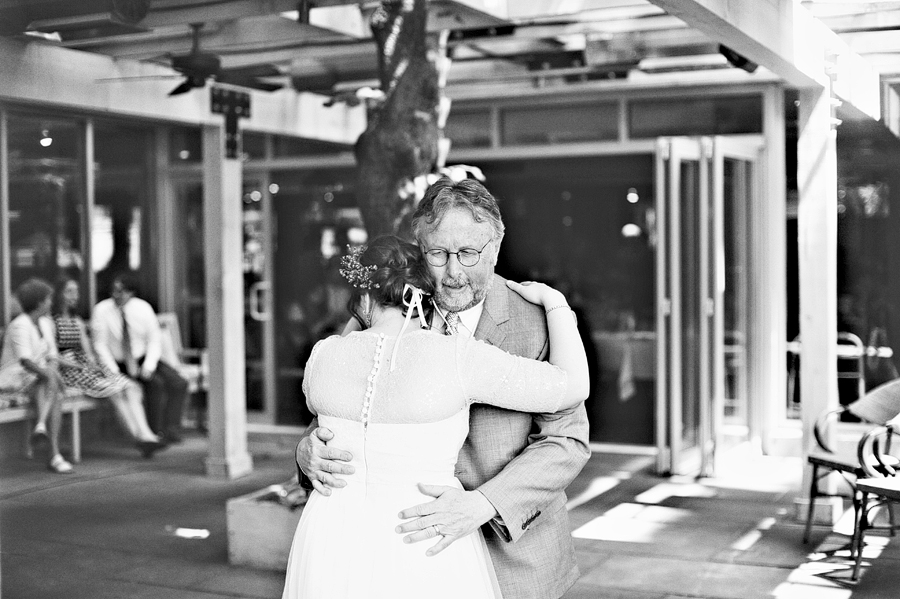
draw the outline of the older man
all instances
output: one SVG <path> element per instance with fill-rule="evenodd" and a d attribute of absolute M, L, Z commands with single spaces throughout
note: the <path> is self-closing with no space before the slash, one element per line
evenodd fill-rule
<path fill-rule="evenodd" d="M 404 510 L 396 531 L 410 543 L 435 537 L 439 529 L 441 538 L 427 553 L 437 554 L 452 542 L 484 525 L 484 533 L 504 597 L 543 599 L 560 597 L 579 578 L 563 492 L 589 459 L 588 422 L 584 406 L 553 414 L 529 414 L 478 404 L 471 408 L 469 434 L 457 462 L 457 475 L 466 490 L 420 484 L 420 491 L 436 499 Z M 544 308 L 528 303 L 506 287 L 504 279 L 493 273 L 505 229 L 494 197 L 479 183 L 470 179 L 456 182 L 444 177 L 428 189 L 413 218 L 413 229 L 435 281 L 436 314 L 432 326 L 447 334 L 470 335 L 514 354 L 543 360 L 549 351 Z M 349 453 L 340 450 L 340 439 L 313 424 L 297 446 L 297 463 L 316 489 L 324 493 L 347 484 L 336 475 L 352 473 Z"/>

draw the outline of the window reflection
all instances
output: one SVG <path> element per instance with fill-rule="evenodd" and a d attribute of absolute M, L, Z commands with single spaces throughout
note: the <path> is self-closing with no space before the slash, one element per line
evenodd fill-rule
<path fill-rule="evenodd" d="M 52 283 L 64 274 L 80 279 L 84 266 L 83 204 L 84 184 L 81 167 L 83 160 L 83 126 L 74 120 L 51 119 L 12 113 L 9 118 L 9 154 L 10 188 L 9 211 L 11 285 L 13 289 L 29 277 L 40 277 Z"/>
<path fill-rule="evenodd" d="M 145 259 L 149 252 L 149 239 L 145 234 L 145 206 L 149 205 L 148 191 L 150 187 L 147 157 L 149 153 L 149 130 L 112 123 L 100 122 L 95 125 L 95 198 L 91 216 L 92 248 L 101 253 L 92 257 L 93 269 L 96 274 L 98 299 L 106 297 L 114 275 L 122 271 L 136 272 L 141 285 L 141 296 L 155 302 L 156 280 L 154 265 Z"/>

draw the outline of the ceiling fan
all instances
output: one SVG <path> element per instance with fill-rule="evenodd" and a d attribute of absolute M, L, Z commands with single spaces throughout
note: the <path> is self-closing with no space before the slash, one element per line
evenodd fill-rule
<path fill-rule="evenodd" d="M 184 77 L 183 81 L 167 95 L 172 96 L 183 94 L 191 90 L 205 87 L 207 80 L 212 79 L 218 82 L 270 92 L 283 88 L 283 84 L 265 81 L 264 78 L 283 76 L 281 72 L 274 64 L 263 64 L 237 68 L 222 68 L 219 55 L 202 51 L 200 47 L 200 31 L 203 27 L 203 23 L 192 23 L 192 46 L 189 53 L 178 55 L 163 55 L 151 60 L 153 62 L 168 61 L 170 67 L 181 75 L 156 75 L 97 79 L 98 82 L 107 82 L 154 79 L 166 79 Z"/>
<path fill-rule="evenodd" d="M 170 56 L 171 67 L 185 76 L 184 80 L 167 95 L 172 96 L 182 94 L 196 88 L 201 88 L 205 86 L 207 80 L 211 78 L 218 82 L 256 89 L 263 91 L 274 91 L 283 87 L 283 85 L 264 81 L 259 78 L 280 76 L 281 74 L 277 67 L 271 64 L 254 65 L 246 67 L 225 69 L 221 65 L 221 59 L 215 54 L 202 51 L 200 47 L 200 33 L 203 23 L 192 23 L 192 48 L 188 54 Z"/>

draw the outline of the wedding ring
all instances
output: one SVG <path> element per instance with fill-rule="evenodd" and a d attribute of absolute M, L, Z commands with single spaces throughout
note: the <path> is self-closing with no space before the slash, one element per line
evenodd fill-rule
<path fill-rule="evenodd" d="M 439 530 L 437 525 L 432 525 L 433 528 L 435 533 L 435 536 L 441 536 L 441 534 Z"/>

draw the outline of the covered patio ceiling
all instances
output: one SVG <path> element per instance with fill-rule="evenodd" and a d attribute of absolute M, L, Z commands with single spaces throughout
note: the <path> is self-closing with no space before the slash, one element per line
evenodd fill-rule
<path fill-rule="evenodd" d="M 379 2 L 344 0 L 29 0 L 0 0 L 0 34 L 36 44 L 49 44 L 162 66 L 157 77 L 171 77 L 182 93 L 211 79 L 267 91 L 285 87 L 331 95 L 377 84 L 375 47 L 366 21 Z M 430 31 L 449 31 L 448 53 L 453 60 L 448 86 L 470 87 L 512 80 L 522 85 L 575 84 L 602 79 L 638 80 L 676 72 L 680 77 L 741 78 L 765 75 L 755 64 L 664 10 L 666 0 L 430 0 Z M 900 82 L 900 1 L 878 2 L 803 0 L 800 5 L 823 23 L 872 66 L 887 86 Z M 709 1 L 692 4 L 728 4 L 727 0 Z"/>

